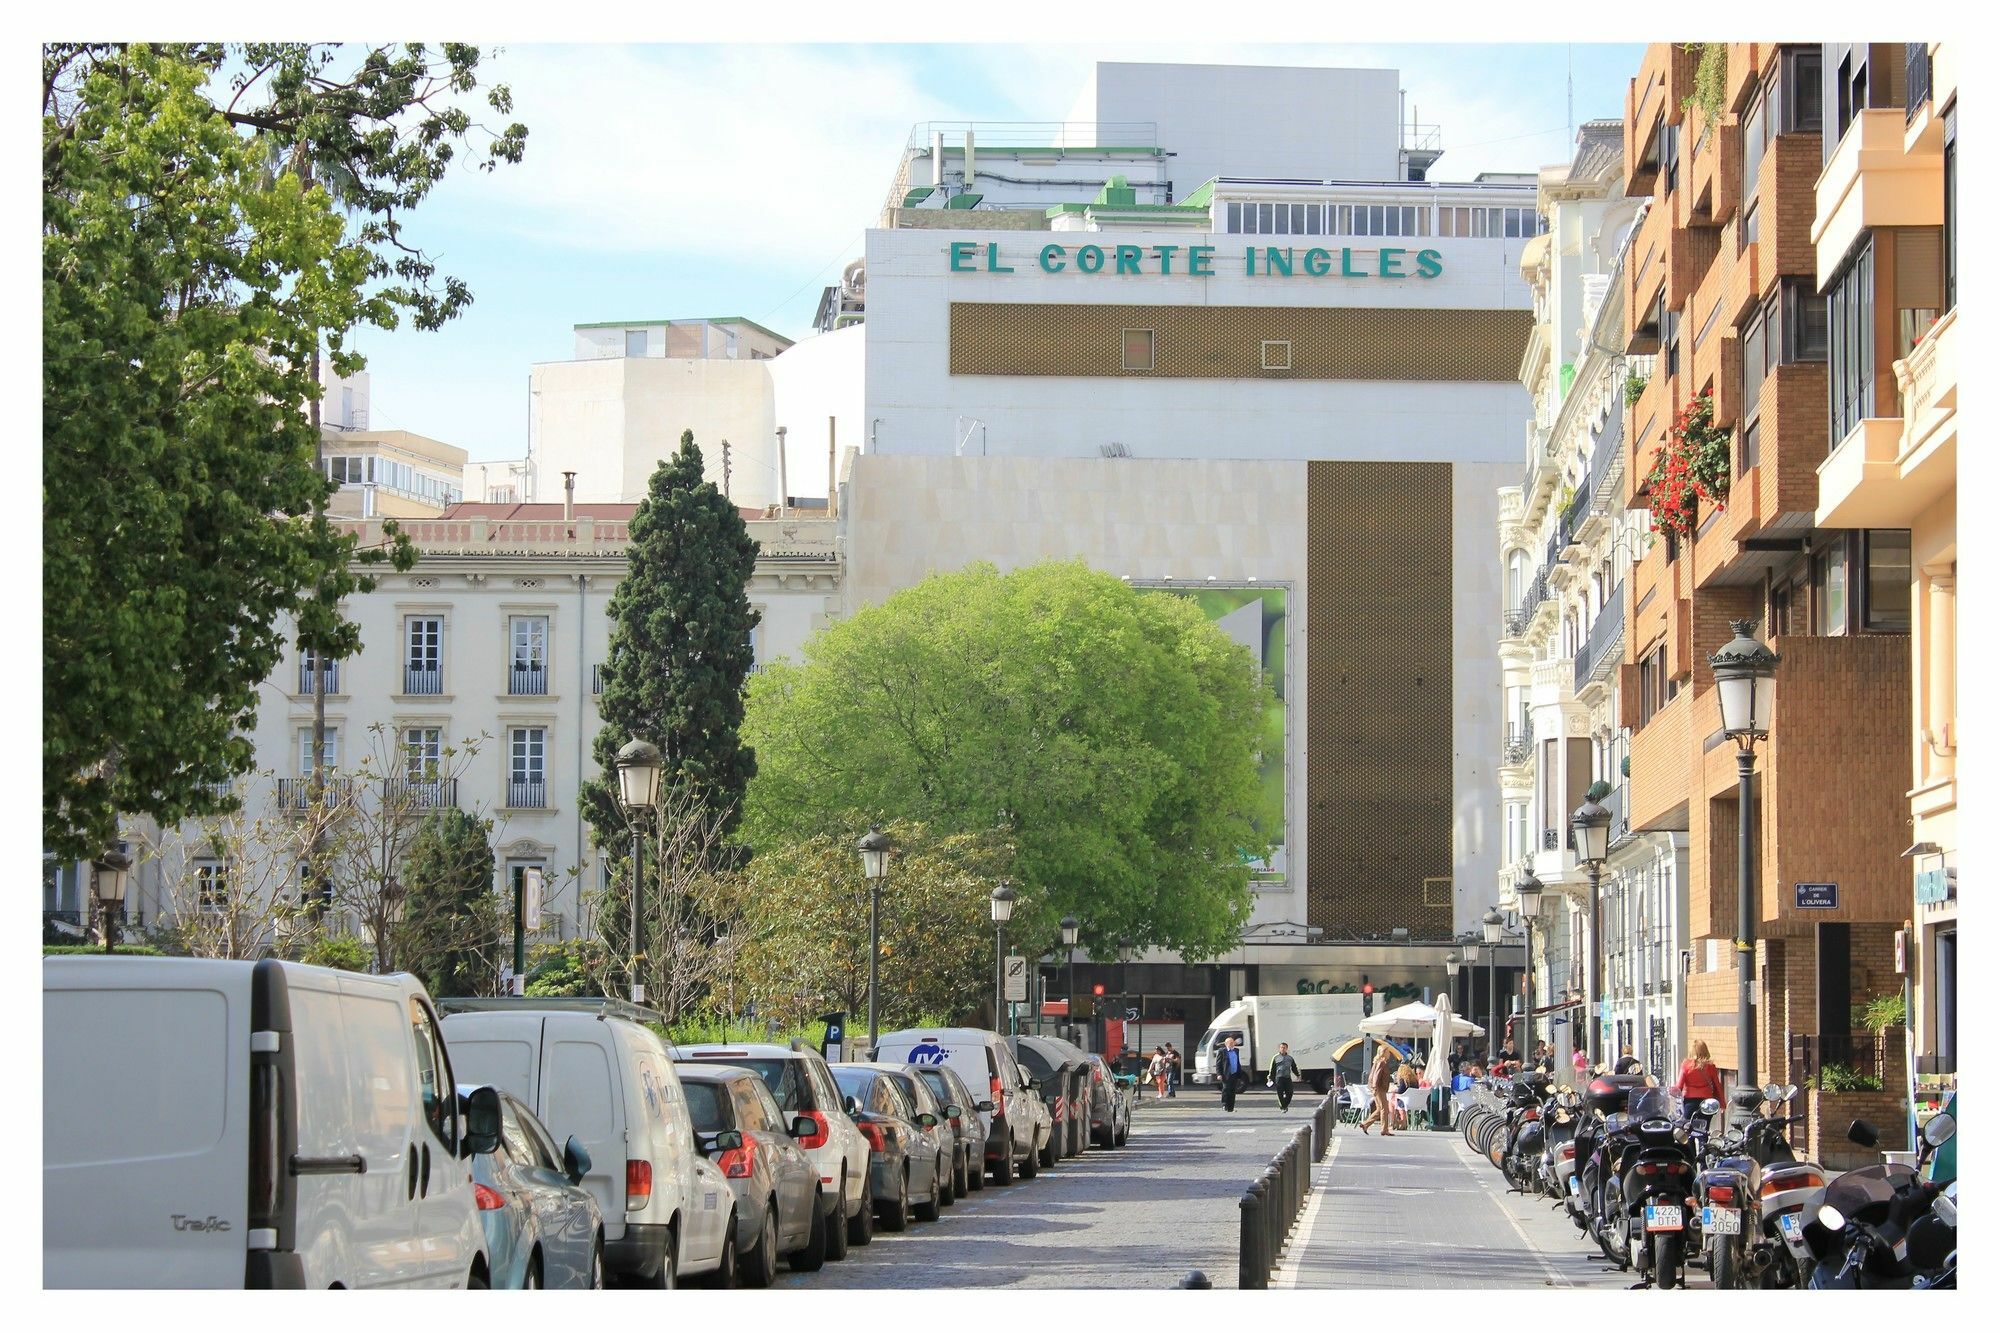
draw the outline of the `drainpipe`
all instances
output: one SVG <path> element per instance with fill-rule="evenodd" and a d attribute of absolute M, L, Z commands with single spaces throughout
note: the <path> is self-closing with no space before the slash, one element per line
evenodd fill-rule
<path fill-rule="evenodd" d="M 563 517 L 565 524 L 573 523 L 574 517 L 575 471 L 566 471 L 563 473 L 565 494 Z"/>
<path fill-rule="evenodd" d="M 829 414 L 828 467 L 828 498 L 827 517 L 832 518 L 837 517 L 836 450 L 837 417 Z"/>
<path fill-rule="evenodd" d="M 975 188 L 975 159 L 974 132 L 968 128 L 965 137 L 964 170 L 964 180 L 961 193 L 972 193 Z"/>
<path fill-rule="evenodd" d="M 778 448 L 778 469 L 780 481 L 780 492 L 778 511 L 781 518 L 788 516 L 788 484 L 786 462 L 786 440 L 787 428 L 779 425 L 776 429 Z"/>

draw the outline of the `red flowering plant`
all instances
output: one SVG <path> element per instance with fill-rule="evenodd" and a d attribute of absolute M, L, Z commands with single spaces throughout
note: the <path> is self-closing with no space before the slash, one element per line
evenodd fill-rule
<path fill-rule="evenodd" d="M 1712 397 L 1705 393 L 1693 399 L 1677 416 L 1669 429 L 1667 442 L 1656 457 L 1647 481 L 1654 531 L 1669 531 L 1684 538 L 1692 535 L 1696 521 L 1698 500 L 1706 500 L 1722 510 L 1729 490 L 1731 432 L 1714 424 Z"/>

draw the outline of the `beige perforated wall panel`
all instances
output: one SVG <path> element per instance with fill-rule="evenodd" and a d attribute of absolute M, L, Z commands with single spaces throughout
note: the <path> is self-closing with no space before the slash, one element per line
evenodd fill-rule
<path fill-rule="evenodd" d="M 1325 928 L 1332 939 L 1409 927 L 1414 938 L 1450 936 L 1453 915 L 1448 880 L 1453 875 L 1452 472 L 1449 463 L 1309 462 L 1308 473 L 1307 683 L 1308 923 Z"/>
<path fill-rule="evenodd" d="M 953 303 L 950 312 L 950 370 L 953 375 L 1198 377 L 1510 382 L 1516 379 L 1533 317 L 1525 310 Z M 1135 328 L 1155 329 L 1156 359 L 1153 370 L 1124 370 L 1123 331 Z M 1291 342 L 1291 369 L 1264 369 L 1262 347 L 1270 339 Z"/>

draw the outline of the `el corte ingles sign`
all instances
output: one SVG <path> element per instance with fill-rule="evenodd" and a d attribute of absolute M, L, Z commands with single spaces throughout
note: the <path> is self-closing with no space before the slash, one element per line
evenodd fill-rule
<path fill-rule="evenodd" d="M 1240 262 L 1246 276 L 1385 279 L 1435 279 L 1443 271 L 1440 251 L 1383 246 L 1376 249 L 1250 246 L 1243 249 Z M 1211 245 L 1048 244 L 1041 246 L 1035 260 L 1041 272 L 1115 276 L 1215 276 L 1218 247 Z M 959 241 L 949 245 L 949 271 L 956 273 L 1015 273 L 1017 268 L 1001 261 L 1000 243 Z"/>

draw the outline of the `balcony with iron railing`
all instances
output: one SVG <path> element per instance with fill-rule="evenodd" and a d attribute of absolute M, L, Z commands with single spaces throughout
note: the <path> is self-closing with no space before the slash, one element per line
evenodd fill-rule
<path fill-rule="evenodd" d="M 1518 606 L 1503 616 L 1503 631 L 1506 638 L 1519 638 L 1524 634 L 1537 609 L 1548 597 L 1549 589 L 1546 569 L 1535 577 Z"/>
<path fill-rule="evenodd" d="M 1624 600 L 1622 579 L 1614 588 L 1586 636 L 1584 645 L 1575 658 L 1574 688 L 1579 694 L 1587 684 L 1597 681 L 1607 681 L 1617 670 L 1623 657 Z"/>
<path fill-rule="evenodd" d="M 313 807 L 313 792 L 315 781 L 312 777 L 279 778 L 276 783 L 278 807 L 288 813 L 304 813 Z M 353 779 L 344 777 L 329 777 L 324 780 L 322 807 L 330 809 L 351 801 L 353 790 Z"/>
<path fill-rule="evenodd" d="M 1931 100 L 1932 68 L 1928 42 L 1906 43 L 1905 75 L 1906 79 L 1906 124 L 1913 122 L 1924 105 Z"/>
<path fill-rule="evenodd" d="M 548 694 L 548 674 L 546 664 L 516 661 L 510 666 L 509 679 L 509 694 L 518 696 L 527 695 L 539 696 Z"/>
<path fill-rule="evenodd" d="M 392 810 L 427 810 L 457 807 L 457 781 L 449 778 L 411 779 L 382 779 L 383 802 Z"/>
<path fill-rule="evenodd" d="M 546 782 L 542 780 L 520 781 L 510 780 L 507 785 L 507 806 L 511 809 L 547 809 L 547 795 Z"/>
<path fill-rule="evenodd" d="M 1520 727 L 1509 727 L 1505 734 L 1502 750 L 1502 763 L 1506 766 L 1515 766 L 1525 763 L 1532 753 L 1532 734 Z"/>
<path fill-rule="evenodd" d="M 412 663 L 405 666 L 404 675 L 404 694 L 409 695 L 442 695 L 442 667 L 435 664 L 418 664 Z"/>
<path fill-rule="evenodd" d="M 339 694 L 339 662 L 330 660 L 316 673 L 310 662 L 301 662 L 298 674 L 298 695 L 311 695 L 315 693 L 315 674 L 321 678 L 324 694 Z"/>

